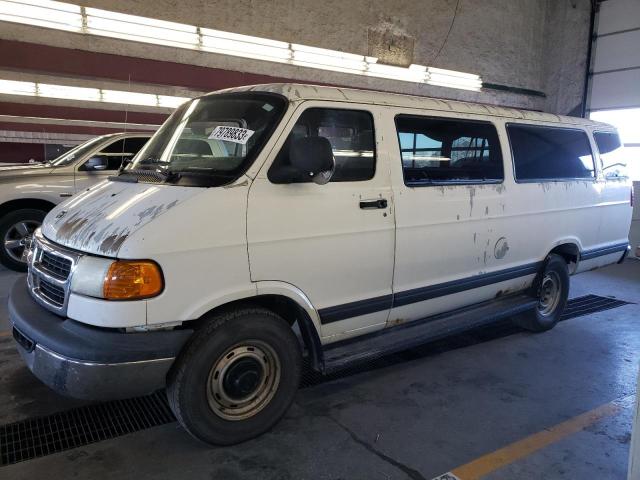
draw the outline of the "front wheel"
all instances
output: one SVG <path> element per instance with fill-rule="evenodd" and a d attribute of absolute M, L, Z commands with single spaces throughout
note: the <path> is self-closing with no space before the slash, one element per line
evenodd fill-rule
<path fill-rule="evenodd" d="M 267 431 L 284 415 L 293 400 L 299 384 L 301 367 L 301 350 L 298 340 L 289 325 L 280 317 L 268 310 L 260 308 L 244 308 L 217 315 L 209 320 L 198 330 L 178 358 L 169 376 L 167 391 L 169 403 L 179 422 L 191 435 L 207 443 L 218 445 L 231 445 L 250 439 Z"/>
<path fill-rule="evenodd" d="M 568 297 L 570 280 L 567 263 L 563 258 L 554 254 L 550 254 L 546 262 L 545 269 L 537 283 L 537 288 L 538 304 L 535 310 L 525 312 L 519 315 L 514 318 L 515 322 L 520 326 L 528 330 L 536 332 L 540 332 L 549 330 L 557 324 L 566 306 Z"/>
<path fill-rule="evenodd" d="M 26 255 L 33 233 L 41 224 L 46 215 L 45 211 L 37 209 L 19 209 L 5 215 L 0 220 L 0 238 L 3 242 L 0 248 L 0 263 L 10 269 L 17 271 L 27 271 Z"/>

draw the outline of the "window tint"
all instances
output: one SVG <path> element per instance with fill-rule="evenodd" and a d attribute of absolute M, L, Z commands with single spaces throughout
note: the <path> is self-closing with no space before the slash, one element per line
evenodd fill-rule
<path fill-rule="evenodd" d="M 137 154 L 148 141 L 150 137 L 133 137 L 125 139 L 125 152 L 130 153 L 134 155 Z"/>
<path fill-rule="evenodd" d="M 413 186 L 440 183 L 481 183 L 487 181 L 501 181 L 503 177 L 503 163 L 496 130 L 494 126 L 487 122 L 481 122 L 447 119 L 406 116 L 397 116 L 396 124 L 400 146 L 405 184 Z"/>
<path fill-rule="evenodd" d="M 594 178 L 594 164 L 591 150 L 586 132 L 581 130 L 514 124 L 509 124 L 507 129 L 513 155 L 516 181 L 556 180 L 571 179 L 587 179 Z"/>
<path fill-rule="evenodd" d="M 335 170 L 330 182 L 339 182 L 362 181 L 373 178 L 375 171 L 375 136 L 372 116 L 369 112 L 350 110 L 315 108 L 310 108 L 303 113 L 296 123 L 282 148 L 268 172 L 269 179 L 275 183 L 279 183 L 277 170 L 291 165 L 289 159 L 289 151 L 292 140 L 304 137 L 324 137 L 328 139 L 331 145 L 335 161 Z M 300 177 L 296 179 L 294 183 L 310 182 L 311 180 L 300 172 Z"/>
<path fill-rule="evenodd" d="M 143 138 L 133 137 L 115 141 L 101 148 L 100 152 L 96 153 L 91 157 L 103 157 L 107 159 L 108 164 L 106 170 L 114 171 L 120 167 L 125 159 L 129 160 L 132 159 L 148 140 L 148 138 Z"/>
<path fill-rule="evenodd" d="M 603 173 L 607 179 L 624 178 L 628 177 L 626 169 L 626 156 L 619 137 L 617 133 L 601 132 L 595 132 L 594 136 L 600 156 Z"/>

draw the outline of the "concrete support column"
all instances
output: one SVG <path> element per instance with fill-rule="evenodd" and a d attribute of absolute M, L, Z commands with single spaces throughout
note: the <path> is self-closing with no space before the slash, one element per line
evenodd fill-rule
<path fill-rule="evenodd" d="M 634 416 L 632 436 L 629 460 L 629 467 L 627 480 L 640 480 L 640 395 L 636 394 L 636 410 Z M 640 386 L 640 370 L 639 368 L 638 381 L 637 385 Z"/>

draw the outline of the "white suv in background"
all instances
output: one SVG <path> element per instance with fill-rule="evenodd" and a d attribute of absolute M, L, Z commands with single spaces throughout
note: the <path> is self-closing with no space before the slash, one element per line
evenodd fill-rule
<path fill-rule="evenodd" d="M 91 186 L 117 171 L 124 160 L 129 160 L 142 148 L 152 133 L 116 133 L 93 138 L 53 160 L 44 163 L 4 166 L 0 166 L 0 253 L 0 263 L 13 270 L 26 271 L 27 266 L 25 260 L 26 252 L 25 247 L 35 229 L 39 227 L 47 212 L 64 199 Z"/>

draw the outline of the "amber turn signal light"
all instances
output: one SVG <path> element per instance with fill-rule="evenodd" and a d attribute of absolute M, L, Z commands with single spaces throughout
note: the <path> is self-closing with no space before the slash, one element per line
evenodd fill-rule
<path fill-rule="evenodd" d="M 149 261 L 115 261 L 110 266 L 104 280 L 103 289 L 103 298 L 111 300 L 130 300 L 148 298 L 158 295 L 163 290 L 163 279 L 161 271 L 159 267 L 155 262 Z"/>

